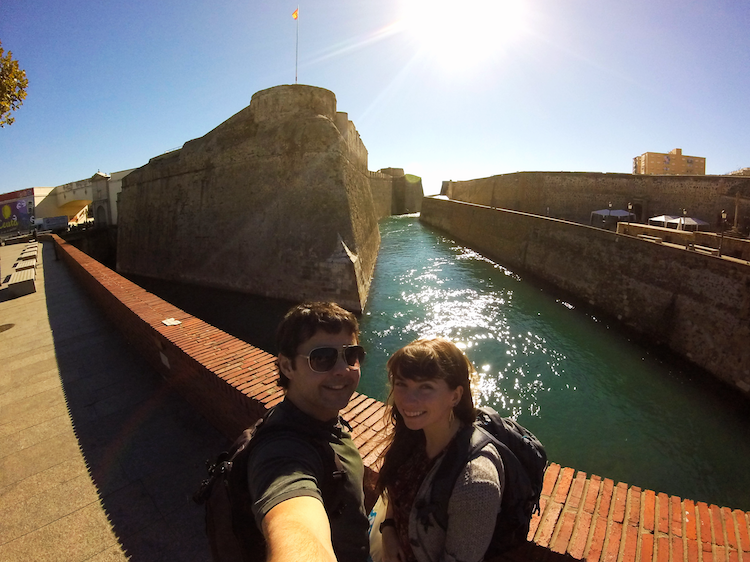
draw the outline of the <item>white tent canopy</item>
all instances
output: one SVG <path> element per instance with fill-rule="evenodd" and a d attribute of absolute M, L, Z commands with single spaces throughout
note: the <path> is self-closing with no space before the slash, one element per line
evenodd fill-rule
<path fill-rule="evenodd" d="M 648 219 L 648 224 L 655 226 L 667 227 L 667 222 L 674 219 L 681 218 L 677 215 L 662 215 L 658 216 L 652 217 Z"/>
<path fill-rule="evenodd" d="M 667 221 L 667 225 L 675 225 L 678 230 L 700 230 L 701 228 L 709 225 L 709 223 L 696 218 L 690 217 L 678 217 Z"/>
<path fill-rule="evenodd" d="M 677 215 L 661 215 L 648 219 L 648 225 L 658 226 L 677 229 L 678 230 L 689 230 L 691 231 L 700 230 L 704 227 L 709 226 L 709 223 L 697 218 Z"/>

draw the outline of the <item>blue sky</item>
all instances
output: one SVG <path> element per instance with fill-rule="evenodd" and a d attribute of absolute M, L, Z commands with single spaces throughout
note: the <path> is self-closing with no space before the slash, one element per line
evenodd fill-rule
<path fill-rule="evenodd" d="M 749 99 L 750 89 L 750 3 L 743 0 L 629 0 L 432 0 L 300 0 L 298 82 L 333 90 L 339 111 L 348 112 L 369 152 L 369 168 L 399 167 L 422 177 L 426 194 L 438 193 L 441 181 L 468 179 L 518 171 L 574 171 L 631 172 L 632 158 L 647 151 L 664 152 L 680 147 L 684 154 L 706 157 L 708 174 L 722 174 L 750 165 Z M 28 73 L 28 96 L 13 125 L 0 130 L 0 193 L 36 186 L 54 186 L 86 178 L 99 170 L 109 173 L 143 165 L 151 158 L 201 136 L 248 105 L 255 91 L 295 81 L 295 1 L 101 0 L 2 0 L 0 7 L 0 41 Z"/>

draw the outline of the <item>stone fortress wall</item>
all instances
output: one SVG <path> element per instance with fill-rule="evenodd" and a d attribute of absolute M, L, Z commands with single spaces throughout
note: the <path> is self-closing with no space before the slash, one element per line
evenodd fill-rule
<path fill-rule="evenodd" d="M 680 247 L 654 243 L 603 229 L 523 212 L 452 200 L 441 196 L 423 199 L 421 221 L 445 232 L 501 264 L 530 274 L 560 288 L 581 302 L 588 303 L 657 343 L 662 344 L 750 396 L 750 266 L 743 262 L 687 251 Z M 490 202 L 492 190 L 488 189 L 483 199 Z"/>
<path fill-rule="evenodd" d="M 401 190 L 393 176 L 368 172 L 367 151 L 348 114 L 337 112 L 334 93 L 309 85 L 277 86 L 254 94 L 250 105 L 201 138 L 186 143 L 183 148 L 155 158 L 124 178 L 121 196 L 116 270 L 121 272 L 231 290 L 287 300 L 333 300 L 354 311 L 361 311 L 365 304 L 380 242 L 377 219 L 399 212 L 399 205 L 392 203 Z"/>
<path fill-rule="evenodd" d="M 669 176 L 582 172 L 519 172 L 472 180 L 456 182 L 444 182 L 442 193 L 451 199 L 569 220 L 589 225 L 591 211 L 606 209 L 611 201 L 614 209 L 627 209 L 627 204 L 631 202 L 638 221 L 645 222 L 649 217 L 664 214 L 682 215 L 682 209 L 687 209 L 689 215 L 716 225 L 722 210 L 727 210 L 729 225 L 734 224 L 735 208 L 741 228 L 750 228 L 750 177 L 734 176 Z"/>

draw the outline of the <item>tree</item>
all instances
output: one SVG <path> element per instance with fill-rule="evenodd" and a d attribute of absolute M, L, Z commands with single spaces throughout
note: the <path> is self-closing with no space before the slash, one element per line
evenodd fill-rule
<path fill-rule="evenodd" d="M 25 71 L 20 69 L 17 61 L 12 59 L 12 54 L 9 50 L 5 55 L 0 41 L 0 127 L 12 124 L 14 119 L 10 114 L 21 106 L 27 94 L 26 90 L 28 83 Z"/>

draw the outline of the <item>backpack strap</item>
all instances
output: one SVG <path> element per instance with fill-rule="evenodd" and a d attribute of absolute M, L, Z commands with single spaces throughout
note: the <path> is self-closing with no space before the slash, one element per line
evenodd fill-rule
<path fill-rule="evenodd" d="M 468 463 L 479 454 L 486 444 L 496 440 L 488 433 L 472 425 L 461 429 L 456 435 L 448 447 L 433 479 L 429 502 L 420 499 L 415 504 L 418 520 L 426 529 L 431 525 L 429 514 L 433 516 L 442 529 L 447 529 L 448 523 L 448 503 L 457 479 Z"/>

